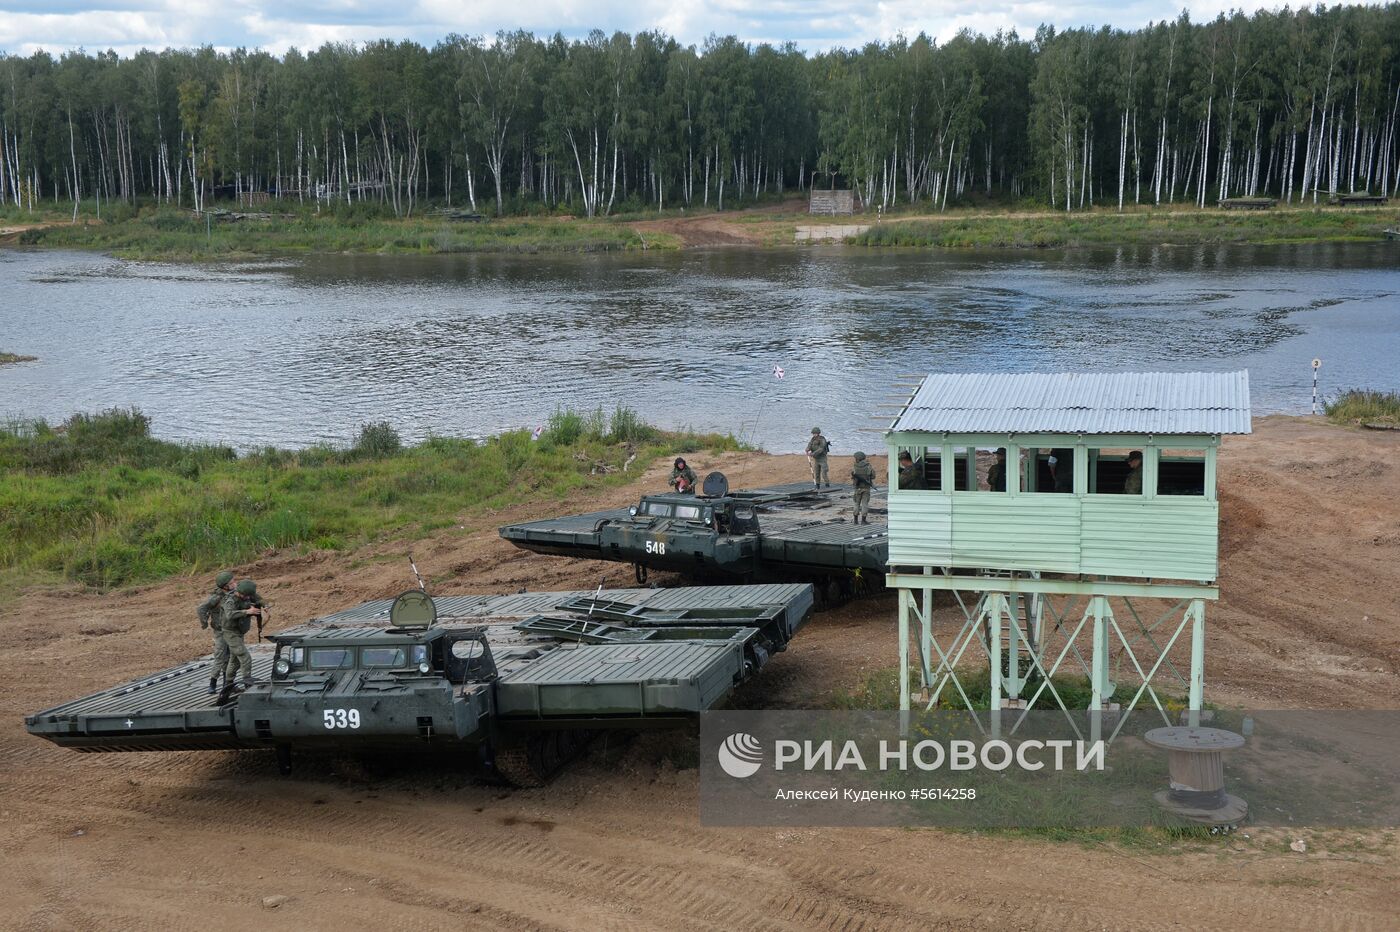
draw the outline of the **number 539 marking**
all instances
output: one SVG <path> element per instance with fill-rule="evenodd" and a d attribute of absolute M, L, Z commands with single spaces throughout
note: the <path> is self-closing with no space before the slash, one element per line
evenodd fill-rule
<path fill-rule="evenodd" d="M 361 716 L 358 709 L 328 709 L 323 711 L 323 722 L 326 729 L 348 728 L 353 729 L 359 728 L 361 724 Z"/>
<path fill-rule="evenodd" d="M 655 541 L 649 540 L 645 542 L 646 552 L 650 554 L 664 555 L 666 551 L 666 544 L 662 541 Z"/>

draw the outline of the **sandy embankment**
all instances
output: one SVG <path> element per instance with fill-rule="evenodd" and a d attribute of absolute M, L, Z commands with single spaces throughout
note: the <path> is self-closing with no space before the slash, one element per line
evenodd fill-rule
<path fill-rule="evenodd" d="M 513 793 L 475 783 L 444 764 L 413 764 L 369 783 L 312 761 L 282 780 L 268 754 L 77 755 L 25 735 L 22 714 L 195 655 L 208 647 L 192 616 L 205 579 L 183 579 L 103 598 L 79 592 L 30 592 L 6 601 L 0 621 L 0 849 L 4 854 L 0 927 L 671 928 L 1196 927 L 1348 929 L 1394 927 L 1400 845 L 1387 833 L 1315 833 L 1307 855 L 1287 851 L 1288 836 L 1266 831 L 1164 854 L 1101 846 L 933 831 L 710 829 L 697 825 L 695 772 L 685 738 L 646 737 L 623 749 L 598 748 L 547 788 Z M 1266 707 L 1400 708 L 1400 435 L 1335 429 L 1313 419 L 1261 418 L 1252 437 L 1228 439 L 1221 459 L 1223 601 L 1208 614 L 1207 695 L 1214 703 Z M 529 555 L 498 540 L 495 525 L 565 509 L 624 503 L 663 481 L 659 467 L 605 500 L 539 504 L 479 516 L 412 546 L 438 590 L 499 591 L 626 585 L 631 569 Z M 888 596 L 824 614 L 739 699 L 747 706 L 804 707 L 894 661 L 893 604 Z M 276 602 L 278 627 L 369 598 L 392 596 L 409 584 L 401 543 L 349 554 L 271 555 L 246 569 Z M 802 477 L 802 458 L 728 455 L 694 465 L 723 468 L 740 485 Z M 288 897 L 273 911 L 261 905 L 266 896 Z"/>

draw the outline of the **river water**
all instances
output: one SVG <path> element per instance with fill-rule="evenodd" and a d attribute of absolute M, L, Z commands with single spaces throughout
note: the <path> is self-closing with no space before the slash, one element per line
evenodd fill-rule
<path fill-rule="evenodd" d="M 811 426 L 822 425 L 839 453 L 877 445 L 870 418 L 902 374 L 932 371 L 1200 370 L 1249 368 L 1255 413 L 1308 411 L 1313 357 L 1321 357 L 1324 394 L 1352 386 L 1400 390 L 1400 248 L 1382 243 L 1263 247 L 1146 247 L 1067 251 L 881 251 L 846 248 L 692 250 L 635 254 L 423 257 L 333 256 L 212 265 L 131 262 L 88 253 L 0 250 L 0 350 L 39 356 L 38 362 L 0 367 L 0 415 L 62 419 L 74 412 L 135 405 L 151 416 L 158 436 L 290 447 L 352 439 L 361 423 L 388 419 L 407 437 L 484 434 L 541 424 L 556 407 L 629 406 L 661 426 L 742 432 L 773 452 L 801 449 Z"/>

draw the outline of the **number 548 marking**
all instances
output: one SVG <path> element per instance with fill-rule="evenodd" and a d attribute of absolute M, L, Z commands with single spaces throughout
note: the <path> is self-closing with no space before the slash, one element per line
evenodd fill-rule
<path fill-rule="evenodd" d="M 361 724 L 361 716 L 358 709 L 325 709 L 323 713 L 323 722 L 326 729 L 342 729 L 346 728 L 355 729 L 359 728 Z"/>
<path fill-rule="evenodd" d="M 664 555 L 666 551 L 666 544 L 662 541 L 657 541 L 649 540 L 645 542 L 646 552 L 650 554 Z"/>

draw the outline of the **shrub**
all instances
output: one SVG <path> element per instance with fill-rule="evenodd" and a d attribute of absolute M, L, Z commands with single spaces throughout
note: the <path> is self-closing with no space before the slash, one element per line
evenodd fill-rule
<path fill-rule="evenodd" d="M 1324 403 L 1324 410 L 1329 419 L 1338 423 L 1361 424 L 1381 424 L 1389 426 L 1400 426 L 1400 393 L 1375 390 L 1351 389 Z"/>
<path fill-rule="evenodd" d="M 586 415 L 584 421 L 584 435 L 588 440 L 598 441 L 605 440 L 608 434 L 608 419 L 602 407 L 598 406 Z"/>
<path fill-rule="evenodd" d="M 619 405 L 612 415 L 608 439 L 614 442 L 639 443 L 648 442 L 656 438 L 657 432 L 654 428 L 644 422 L 634 409 Z"/>
<path fill-rule="evenodd" d="M 402 448 L 402 440 L 396 430 L 386 420 L 363 425 L 352 450 L 359 456 L 376 459 L 397 454 Z"/>
<path fill-rule="evenodd" d="M 585 428 L 584 417 L 571 409 L 556 408 L 555 412 L 548 418 L 546 430 L 541 438 L 553 445 L 570 446 L 582 439 Z"/>

